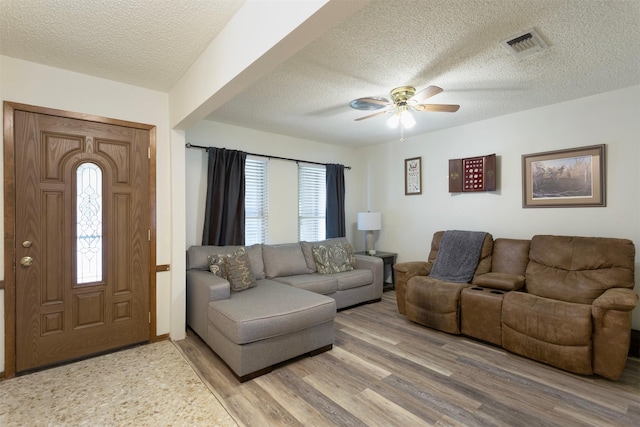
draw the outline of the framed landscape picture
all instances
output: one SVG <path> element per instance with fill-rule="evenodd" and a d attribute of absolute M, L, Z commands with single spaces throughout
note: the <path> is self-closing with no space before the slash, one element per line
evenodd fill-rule
<path fill-rule="evenodd" d="M 606 206 L 605 193 L 606 189 L 605 178 L 605 145 L 592 146 L 523 155 L 522 159 L 523 183 L 523 208 L 544 207 L 601 207 Z"/>
<path fill-rule="evenodd" d="M 405 195 L 418 195 L 422 193 L 422 182 L 421 161 L 421 157 L 417 157 L 413 158 L 405 159 Z"/>

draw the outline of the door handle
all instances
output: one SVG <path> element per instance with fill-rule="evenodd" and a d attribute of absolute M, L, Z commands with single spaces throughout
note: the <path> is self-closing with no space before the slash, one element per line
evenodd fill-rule
<path fill-rule="evenodd" d="M 21 257 L 20 264 L 23 266 L 27 267 L 31 266 L 33 262 L 33 258 L 29 256 L 26 256 L 22 258 Z"/>

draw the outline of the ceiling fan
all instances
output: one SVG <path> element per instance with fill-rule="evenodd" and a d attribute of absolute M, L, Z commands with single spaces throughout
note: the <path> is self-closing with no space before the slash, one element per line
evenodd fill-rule
<path fill-rule="evenodd" d="M 460 107 L 459 105 L 447 104 L 426 104 L 420 103 L 427 99 L 442 92 L 442 88 L 435 86 L 430 86 L 421 91 L 416 93 L 416 89 L 411 86 L 401 86 L 394 89 L 390 92 L 392 102 L 382 97 L 366 97 L 353 100 L 349 104 L 352 108 L 360 110 L 377 110 L 387 107 L 383 110 L 354 120 L 359 121 L 375 117 L 389 113 L 395 113 L 387 122 L 389 126 L 394 128 L 400 125 L 402 130 L 412 127 L 416 123 L 410 111 L 447 112 L 456 112 Z"/>

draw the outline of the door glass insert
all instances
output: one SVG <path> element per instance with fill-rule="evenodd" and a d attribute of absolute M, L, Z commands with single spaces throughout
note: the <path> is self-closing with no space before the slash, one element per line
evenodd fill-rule
<path fill-rule="evenodd" d="M 76 249 L 77 279 L 78 284 L 103 281 L 103 215 L 102 192 L 102 171 L 95 163 L 82 163 L 78 168 L 76 173 L 77 181 L 76 222 L 77 220 Z"/>

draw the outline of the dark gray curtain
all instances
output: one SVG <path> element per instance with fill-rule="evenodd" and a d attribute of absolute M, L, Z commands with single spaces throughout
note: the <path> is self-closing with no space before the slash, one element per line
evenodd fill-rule
<path fill-rule="evenodd" d="M 211 147 L 208 151 L 208 168 L 207 191 L 202 245 L 244 245 L 245 241 L 245 176 L 244 172 L 247 153 L 239 151 L 215 148 Z"/>
<path fill-rule="evenodd" d="M 342 237 L 346 236 L 345 207 L 345 192 L 344 169 L 344 165 L 336 164 L 326 164 L 326 171 L 326 238 Z"/>

